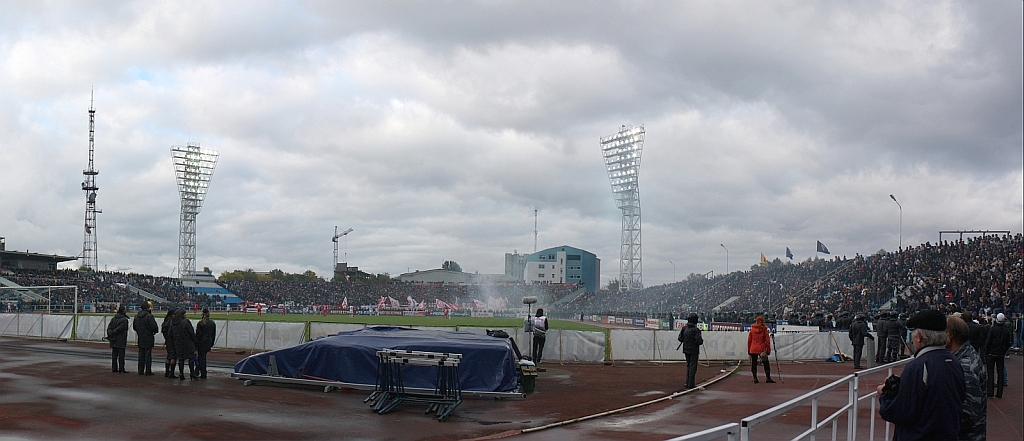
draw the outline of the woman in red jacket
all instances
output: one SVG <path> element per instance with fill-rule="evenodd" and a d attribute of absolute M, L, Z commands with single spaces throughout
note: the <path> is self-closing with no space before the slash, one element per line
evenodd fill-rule
<path fill-rule="evenodd" d="M 774 383 L 770 375 L 770 364 L 767 356 L 771 354 L 771 349 L 770 336 L 767 328 L 764 324 L 764 317 L 759 315 L 756 319 L 756 323 L 751 326 L 748 336 L 748 353 L 751 361 L 753 380 L 754 383 L 759 383 L 757 376 L 757 369 L 759 361 L 763 364 L 767 383 Z"/>

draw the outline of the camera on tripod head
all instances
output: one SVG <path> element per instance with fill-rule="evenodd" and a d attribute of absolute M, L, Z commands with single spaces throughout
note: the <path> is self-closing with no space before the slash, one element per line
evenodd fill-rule
<path fill-rule="evenodd" d="M 898 394 L 900 381 L 900 377 L 894 374 L 890 376 L 885 380 L 881 395 L 887 399 L 895 399 Z"/>

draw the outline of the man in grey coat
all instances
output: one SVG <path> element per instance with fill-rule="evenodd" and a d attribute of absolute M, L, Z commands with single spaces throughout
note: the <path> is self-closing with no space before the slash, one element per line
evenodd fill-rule
<path fill-rule="evenodd" d="M 155 340 L 154 335 L 159 332 L 159 328 L 151 311 L 152 303 L 148 301 L 143 304 L 142 309 L 136 316 L 132 326 L 137 334 L 138 354 L 138 375 L 152 376 L 152 351 L 155 344 Z"/>

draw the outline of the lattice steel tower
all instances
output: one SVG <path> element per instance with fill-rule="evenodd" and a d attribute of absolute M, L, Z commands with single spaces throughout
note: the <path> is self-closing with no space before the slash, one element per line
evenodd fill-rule
<path fill-rule="evenodd" d="M 637 127 L 623 125 L 618 133 L 600 138 L 601 146 L 617 207 L 622 211 L 619 290 L 642 289 L 641 212 L 638 184 L 638 178 L 645 131 L 643 126 Z"/>
<path fill-rule="evenodd" d="M 91 93 L 89 113 L 89 144 L 88 167 L 83 173 L 85 178 L 82 184 L 82 189 L 86 195 L 86 205 L 82 259 L 82 267 L 94 270 L 98 269 L 97 238 L 96 234 L 97 222 L 97 214 L 103 211 L 96 209 L 96 199 L 98 188 L 96 178 L 99 172 L 94 169 L 94 148 L 95 110 Z"/>
<path fill-rule="evenodd" d="M 171 150 L 179 192 L 181 205 L 180 218 L 178 270 L 179 278 L 183 279 L 194 277 L 196 265 L 196 218 L 200 211 L 219 156 L 217 152 L 200 148 L 198 143 L 189 142 L 186 146 L 172 146 Z"/>

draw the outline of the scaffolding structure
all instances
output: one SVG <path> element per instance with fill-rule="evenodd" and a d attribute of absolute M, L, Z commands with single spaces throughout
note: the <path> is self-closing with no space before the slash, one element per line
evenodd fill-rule
<path fill-rule="evenodd" d="M 172 146 L 171 150 L 180 198 L 180 217 L 178 273 L 180 279 L 194 278 L 196 266 L 196 219 L 201 210 L 206 193 L 219 156 L 217 152 L 200 148 L 198 143 L 190 142 L 184 146 Z"/>
<path fill-rule="evenodd" d="M 635 290 L 642 289 L 641 213 L 638 179 L 645 131 L 643 126 L 635 127 L 624 124 L 617 133 L 601 138 L 600 142 L 617 208 L 622 211 L 619 290 Z"/>
<path fill-rule="evenodd" d="M 81 267 L 93 270 L 98 269 L 97 232 L 97 214 L 103 212 L 95 207 L 98 188 L 96 178 L 99 172 L 94 167 L 94 152 L 95 110 L 92 94 L 90 98 L 89 119 L 89 139 L 88 168 L 82 172 L 86 179 L 82 183 L 82 188 L 86 196 L 86 205 L 84 229 L 83 251 L 81 255 L 82 261 Z"/>

